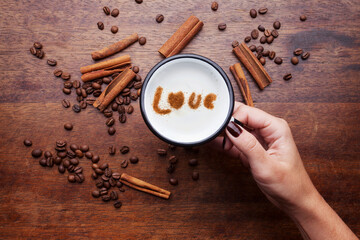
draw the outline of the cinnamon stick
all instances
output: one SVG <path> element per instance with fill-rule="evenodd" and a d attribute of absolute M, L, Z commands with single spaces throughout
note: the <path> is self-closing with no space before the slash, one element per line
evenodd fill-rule
<path fill-rule="evenodd" d="M 138 41 L 138 34 L 136 33 L 133 34 L 125 38 L 120 41 L 113 44 L 102 49 L 98 51 L 92 52 L 91 55 L 93 60 L 97 60 L 105 58 L 121 51 L 137 41 Z"/>
<path fill-rule="evenodd" d="M 181 26 L 165 43 L 158 51 L 161 54 L 165 57 L 169 57 L 179 53 L 192 39 L 202 28 L 203 26 L 203 22 L 198 19 L 198 18 L 194 16 L 190 16 Z"/>
<path fill-rule="evenodd" d="M 244 99 L 246 104 L 250 106 L 254 106 L 254 105 L 249 88 L 248 83 L 246 79 L 243 71 L 241 67 L 240 63 L 233 64 L 235 65 L 230 66 L 230 70 L 236 81 L 239 87 Z"/>
<path fill-rule="evenodd" d="M 234 48 L 233 47 L 233 52 L 244 65 L 253 77 L 257 83 L 260 88 L 260 89 L 264 89 L 267 86 L 272 82 L 272 80 L 262 65 L 247 46 L 245 43 L 241 43 L 240 45 Z"/>
<path fill-rule="evenodd" d="M 136 189 L 153 195 L 167 199 L 170 197 L 171 193 L 168 191 L 151 184 L 150 184 L 139 179 L 131 176 L 125 173 L 123 173 L 122 175 L 121 173 L 120 181 L 124 184 Z"/>
<path fill-rule="evenodd" d="M 131 59 L 129 55 L 125 55 L 123 56 L 105 61 L 90 65 L 86 66 L 80 68 L 81 73 L 84 74 L 88 72 L 104 69 L 112 69 L 126 65 L 131 63 Z"/>
<path fill-rule="evenodd" d="M 128 84 L 136 75 L 133 71 L 132 69 L 128 68 L 125 70 L 114 79 L 106 88 L 98 98 L 97 98 L 93 104 L 94 107 L 98 108 L 101 112 L 104 111 L 107 106 L 112 102 L 114 98 L 118 96 L 118 95 Z"/>
<path fill-rule="evenodd" d="M 81 80 L 84 82 L 87 82 L 96 79 L 112 75 L 114 73 L 119 73 L 128 68 L 126 67 L 122 68 L 119 68 L 110 70 L 106 69 L 99 70 L 91 72 L 86 73 L 81 76 Z"/>

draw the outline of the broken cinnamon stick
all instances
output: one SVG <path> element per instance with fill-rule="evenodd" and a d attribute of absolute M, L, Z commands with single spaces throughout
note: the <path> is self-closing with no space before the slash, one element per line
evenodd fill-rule
<path fill-rule="evenodd" d="M 178 54 L 193 38 L 202 28 L 204 24 L 198 18 L 194 16 L 190 16 L 181 26 L 165 43 L 158 51 L 161 54 L 165 57 L 169 57 Z"/>
<path fill-rule="evenodd" d="M 236 81 L 239 87 L 246 104 L 250 106 L 254 106 L 254 105 L 249 88 L 248 83 L 246 79 L 243 71 L 241 67 L 240 63 L 233 64 L 235 65 L 230 66 L 230 70 Z"/>
<path fill-rule="evenodd" d="M 260 89 L 264 89 L 267 86 L 272 82 L 272 80 L 262 65 L 259 61 L 247 46 L 244 42 L 238 46 L 234 48 L 233 47 L 233 52 L 244 65 L 250 73 L 257 83 L 260 88 Z"/>
<path fill-rule="evenodd" d="M 124 184 L 135 189 L 160 197 L 167 199 L 170 197 L 171 193 L 168 191 L 151 184 L 150 184 L 139 179 L 131 176 L 125 173 L 123 173 L 122 175 L 121 173 L 120 181 Z"/>
<path fill-rule="evenodd" d="M 98 108 L 101 112 L 105 110 L 108 105 L 112 102 L 114 98 L 118 96 L 118 95 L 128 84 L 136 75 L 133 71 L 132 69 L 128 68 L 125 70 L 114 79 L 106 88 L 102 93 L 95 101 L 93 104 L 94 107 Z"/>
<path fill-rule="evenodd" d="M 121 51 L 137 41 L 138 41 L 138 34 L 136 33 L 133 34 L 125 38 L 120 41 L 113 44 L 102 49 L 98 51 L 92 52 L 91 55 L 93 60 L 97 60 L 105 58 Z"/>
<path fill-rule="evenodd" d="M 81 80 L 84 82 L 87 82 L 96 79 L 112 75 L 114 73 L 120 73 L 124 71 L 124 70 L 128 68 L 126 67 L 122 68 L 119 68 L 110 70 L 106 69 L 99 70 L 91 72 L 86 73 L 81 76 Z"/>
<path fill-rule="evenodd" d="M 104 69 L 112 69 L 127 65 L 131 63 L 131 59 L 129 55 L 125 55 L 123 56 L 105 61 L 90 65 L 86 66 L 80 68 L 81 73 L 83 74 L 94 71 Z"/>

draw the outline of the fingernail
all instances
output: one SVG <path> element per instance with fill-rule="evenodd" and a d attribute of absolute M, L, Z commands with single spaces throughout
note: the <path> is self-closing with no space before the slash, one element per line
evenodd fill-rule
<path fill-rule="evenodd" d="M 248 126 L 244 124 L 235 118 L 234 117 L 234 122 L 245 129 L 250 132 L 255 130 L 255 129 Z"/>
<path fill-rule="evenodd" d="M 236 124 L 235 125 L 234 121 L 232 121 L 228 124 L 227 129 L 232 136 L 237 137 L 242 133 L 242 129 Z"/>
<path fill-rule="evenodd" d="M 223 150 L 224 149 L 226 142 L 226 134 L 223 139 L 222 146 Z"/>

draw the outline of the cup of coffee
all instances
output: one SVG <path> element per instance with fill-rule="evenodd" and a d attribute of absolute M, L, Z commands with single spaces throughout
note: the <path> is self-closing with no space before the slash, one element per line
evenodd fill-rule
<path fill-rule="evenodd" d="M 158 137 L 164 141 L 174 145 L 189 147 L 202 144 L 213 139 L 221 133 L 228 123 L 232 115 L 234 104 L 234 96 L 232 86 L 228 77 L 224 71 L 214 62 L 209 59 L 202 56 L 191 54 L 180 54 L 164 59 L 154 66 L 145 79 L 142 88 L 140 102 L 140 107 L 142 116 L 149 129 Z"/>

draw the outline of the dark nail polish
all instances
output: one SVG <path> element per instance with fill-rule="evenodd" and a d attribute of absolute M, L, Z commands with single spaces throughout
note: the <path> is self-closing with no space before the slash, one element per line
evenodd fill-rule
<path fill-rule="evenodd" d="M 235 118 L 234 117 L 234 122 L 246 130 L 250 132 L 255 130 L 255 129 L 248 126 L 244 124 Z"/>
<path fill-rule="evenodd" d="M 242 133 L 242 129 L 236 124 L 233 121 L 229 123 L 227 127 L 227 129 L 230 133 L 232 136 L 237 137 Z"/>
<path fill-rule="evenodd" d="M 223 140 L 222 145 L 223 150 L 224 149 L 226 142 L 226 136 L 225 134 Z"/>

